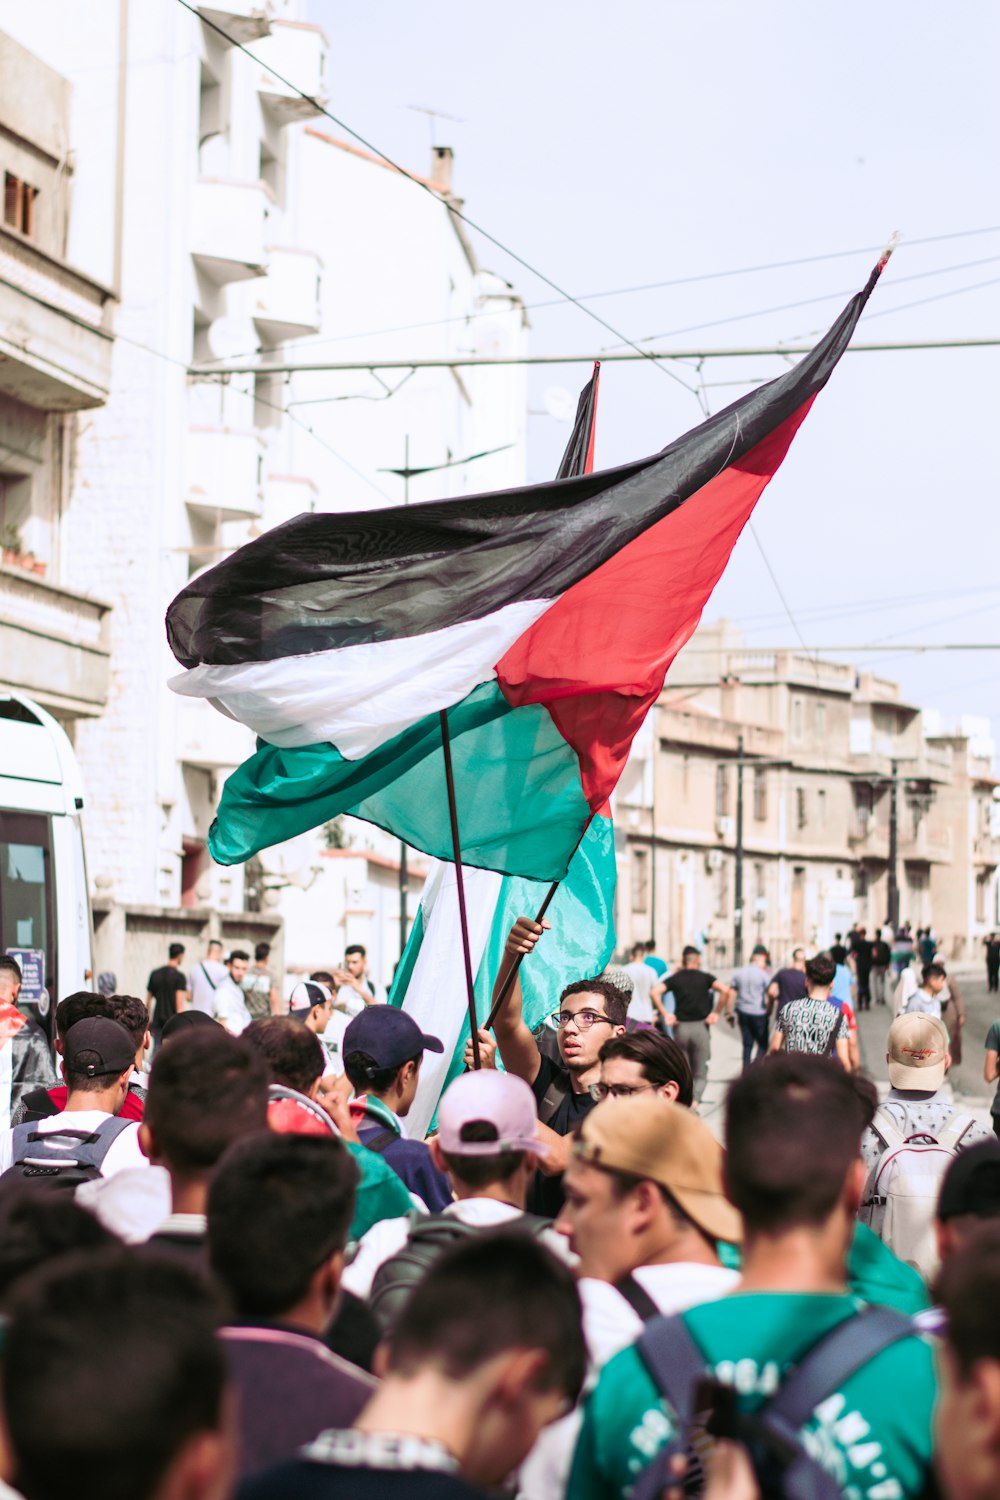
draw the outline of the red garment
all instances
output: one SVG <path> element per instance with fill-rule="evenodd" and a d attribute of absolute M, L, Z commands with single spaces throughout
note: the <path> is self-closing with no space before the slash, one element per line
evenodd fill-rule
<path fill-rule="evenodd" d="M 143 1121 L 144 1107 L 144 1102 L 131 1091 L 126 1093 L 124 1102 L 119 1112 L 119 1117 L 139 1122 Z M 58 1113 L 62 1113 L 65 1109 L 68 1096 L 68 1087 L 64 1084 L 48 1090 L 49 1097 L 55 1106 Z"/>

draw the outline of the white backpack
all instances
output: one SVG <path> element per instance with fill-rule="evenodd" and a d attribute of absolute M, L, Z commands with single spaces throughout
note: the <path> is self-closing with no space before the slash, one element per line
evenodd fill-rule
<path fill-rule="evenodd" d="M 881 1106 L 873 1119 L 873 1128 L 887 1147 L 869 1177 L 859 1217 L 902 1260 L 930 1279 L 939 1266 L 934 1225 L 935 1211 L 943 1177 L 969 1129 L 976 1123 L 971 1116 L 955 1114 L 936 1136 L 924 1131 L 905 1138 L 888 1110 Z"/>

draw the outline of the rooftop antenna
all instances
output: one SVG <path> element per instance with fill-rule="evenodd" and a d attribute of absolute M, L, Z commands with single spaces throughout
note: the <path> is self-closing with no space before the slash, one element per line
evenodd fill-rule
<path fill-rule="evenodd" d="M 430 136 L 430 144 L 433 149 L 437 144 L 436 138 L 435 121 L 442 119 L 454 123 L 467 123 L 464 119 L 430 107 L 410 105 L 405 107 L 413 112 L 421 113 L 428 117 Z"/>

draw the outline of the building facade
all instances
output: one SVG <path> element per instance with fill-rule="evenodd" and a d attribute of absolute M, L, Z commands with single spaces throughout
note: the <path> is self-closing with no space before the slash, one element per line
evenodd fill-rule
<path fill-rule="evenodd" d="M 934 927 L 951 958 L 973 957 L 997 913 L 997 853 L 990 746 L 985 739 L 927 733 L 920 710 L 902 700 L 896 684 L 843 664 L 819 661 L 798 652 L 765 653 L 744 649 L 737 629 L 725 623 L 701 628 L 675 662 L 667 687 L 636 743 L 614 800 L 621 864 L 618 903 L 620 944 L 651 937 L 675 958 L 685 943 L 698 942 L 715 964 L 732 963 L 737 910 L 742 913 L 742 953 L 759 941 L 782 958 L 794 945 L 825 946 L 859 922 L 871 933 L 885 921 L 890 908 L 891 827 L 895 802 L 897 908 L 899 920 Z M 742 892 L 737 894 L 737 863 L 741 865 Z M 738 815 L 742 780 L 742 840 Z"/>
<path fill-rule="evenodd" d="M 297 0 L 267 0 L 197 8 L 117 0 L 24 7 L 0 0 L 5 61 L 0 122 L 11 216 L 0 231 L 8 267 L 0 297 L 19 299 L 4 327 L 31 329 L 0 362 L 0 488 L 6 562 L 0 569 L 0 646 L 17 631 L 17 659 L 4 648 L 3 680 L 36 695 L 69 726 L 87 787 L 85 830 L 97 928 L 96 963 L 133 988 L 145 982 L 149 946 L 179 937 L 274 938 L 281 953 L 281 905 L 307 886 L 324 846 L 263 858 L 253 870 L 217 867 L 207 855 L 207 835 L 227 772 L 253 751 L 252 736 L 205 703 L 175 696 L 165 685 L 178 669 L 164 642 L 164 609 L 189 578 L 257 534 L 304 511 L 344 511 L 507 486 L 524 475 L 524 372 L 415 370 L 409 364 L 456 350 L 518 352 L 527 334 L 522 305 L 511 287 L 480 267 L 452 212 L 451 152 L 435 151 L 424 190 L 321 128 L 321 105 L 333 89 L 335 48 Z M 356 826 L 363 850 L 398 862 L 398 845 Z M 359 904 L 378 910 L 385 869 L 374 863 Z M 290 373 L 289 364 L 360 363 L 350 372 Z M 399 357 L 398 370 L 369 373 L 363 362 Z M 326 907 L 326 928 L 351 922 Z M 305 100 L 275 75 L 296 81 Z"/>

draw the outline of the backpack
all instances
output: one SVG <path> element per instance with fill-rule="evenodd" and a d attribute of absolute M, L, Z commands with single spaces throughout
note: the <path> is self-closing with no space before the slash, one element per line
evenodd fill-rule
<path fill-rule="evenodd" d="M 975 1123 L 971 1116 L 955 1114 L 936 1137 L 924 1131 L 905 1138 L 884 1106 L 877 1111 L 871 1126 L 887 1147 L 870 1174 L 858 1217 L 902 1260 L 916 1269 L 926 1278 L 934 1274 L 938 1263 L 934 1226 L 934 1216 L 942 1180 L 966 1133 Z"/>
<path fill-rule="evenodd" d="M 19 1179 L 43 1186 L 73 1192 L 80 1184 L 100 1177 L 103 1163 L 112 1145 L 124 1131 L 134 1125 L 134 1121 L 110 1115 L 93 1131 L 67 1129 L 38 1132 L 34 1121 L 15 1126 L 12 1132 L 12 1166 L 2 1174 L 4 1180 Z"/>
<path fill-rule="evenodd" d="M 524 1213 L 515 1218 L 488 1226 L 468 1224 L 450 1212 L 432 1215 L 413 1215 L 407 1242 L 380 1266 L 375 1275 L 369 1297 L 369 1305 L 383 1331 L 389 1330 L 412 1291 L 439 1256 L 447 1249 L 463 1240 L 495 1231 L 521 1231 L 536 1236 L 551 1226 L 551 1220 Z"/>
<path fill-rule="evenodd" d="M 700 1455 L 705 1450 L 706 1436 L 734 1438 L 748 1450 L 763 1500 L 841 1500 L 842 1490 L 836 1478 L 808 1453 L 799 1434 L 817 1407 L 840 1389 L 849 1377 L 890 1346 L 916 1332 L 911 1320 L 893 1309 L 869 1306 L 838 1325 L 822 1339 L 789 1371 L 780 1387 L 763 1408 L 750 1415 L 736 1412 L 733 1388 L 706 1380 L 710 1372 L 681 1315 L 653 1319 L 635 1345 L 655 1385 L 677 1415 L 677 1434 L 640 1474 L 632 1491 L 632 1500 L 657 1500 L 678 1481 L 671 1465 L 677 1454 L 686 1456 L 689 1464 L 682 1487 L 685 1497 L 701 1495 L 705 1481 Z M 722 1424 L 713 1424 L 711 1413 L 699 1409 L 705 1399 L 725 1393 L 729 1410 Z"/>

